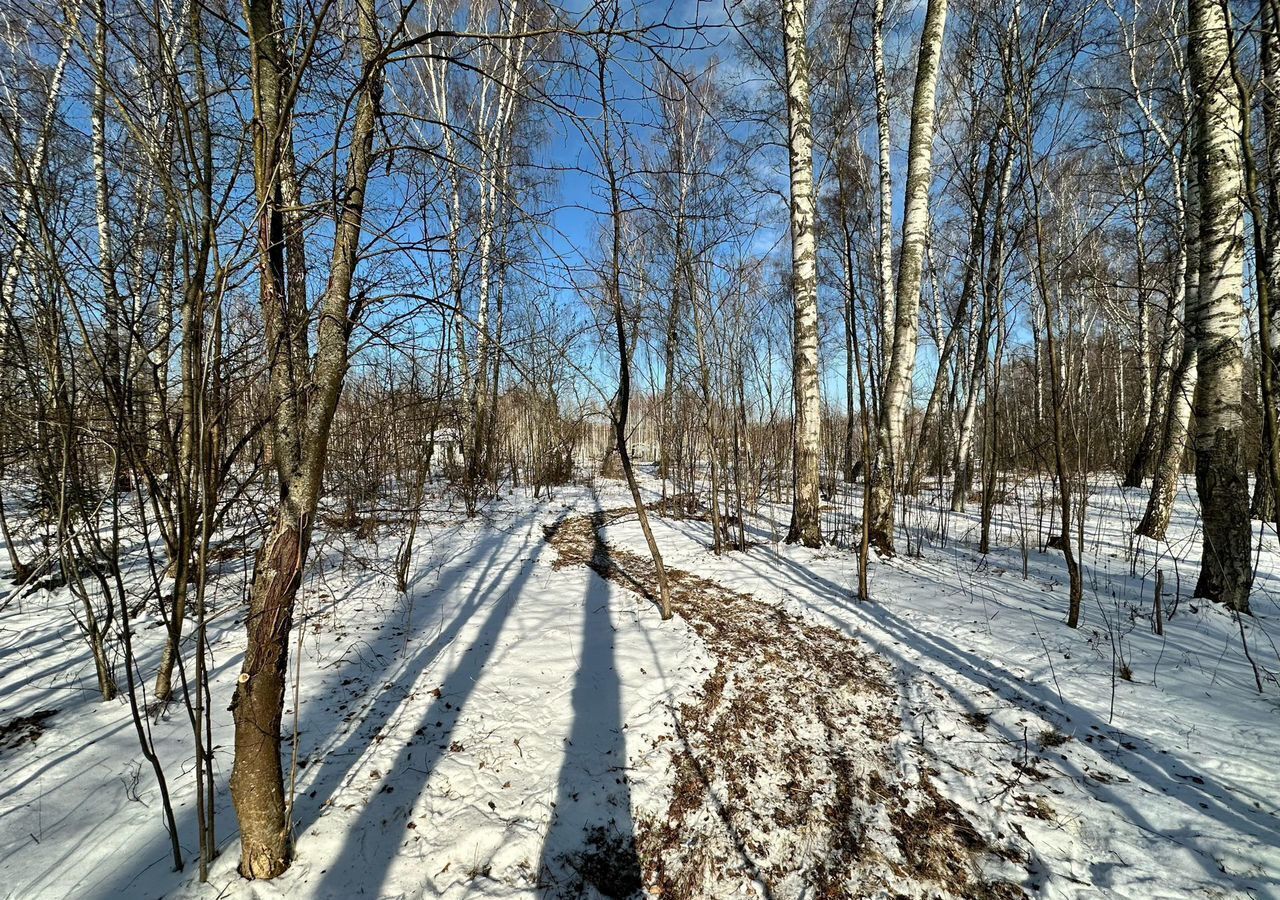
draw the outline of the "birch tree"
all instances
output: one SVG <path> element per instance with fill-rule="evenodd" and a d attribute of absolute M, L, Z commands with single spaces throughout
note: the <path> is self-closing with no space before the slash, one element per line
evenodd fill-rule
<path fill-rule="evenodd" d="M 56 120 L 61 103 L 63 86 L 78 30 L 81 5 L 74 3 L 67 8 L 57 59 L 49 78 L 43 109 L 32 146 L 26 149 L 20 138 L 20 105 L 15 86 L 4 78 L 3 89 L 7 106 L 12 112 L 12 125 L 5 125 L 13 152 L 12 175 L 17 187 L 11 227 L 13 240 L 0 285 L 0 390 L 10 397 L 10 377 L 17 370 L 11 355 L 12 329 L 18 321 L 17 311 L 19 304 L 16 294 L 31 247 L 29 236 L 37 195 L 37 188 L 43 179 Z M 21 560 L 3 509 L 3 492 L 0 490 L 0 540 L 4 541 L 14 580 L 19 583 L 27 581 L 35 571 L 35 564 Z"/>
<path fill-rule="evenodd" d="M 1194 401 L 1196 478 L 1204 529 L 1201 566 L 1195 593 L 1247 613 L 1251 581 L 1248 481 L 1241 447 L 1245 422 L 1242 402 L 1244 354 L 1241 332 L 1244 253 L 1243 165 L 1241 139 L 1243 120 L 1239 94 L 1232 80 L 1232 41 L 1227 10 L 1218 0 L 1189 0 L 1188 61 L 1196 98 L 1195 139 L 1200 195 L 1200 277 L 1190 321 L 1197 345 L 1198 382 Z"/>
<path fill-rule="evenodd" d="M 892 352 L 895 330 L 895 299 L 892 214 L 893 204 L 891 117 L 884 50 L 885 28 L 885 0 L 874 0 L 872 16 L 872 58 L 876 116 L 878 175 L 878 278 L 881 308 L 880 353 L 880 373 L 887 373 Z"/>
<path fill-rule="evenodd" d="M 1246 127 L 1243 135 L 1248 177 L 1248 196 L 1254 232 L 1258 316 L 1260 402 L 1262 406 L 1262 431 L 1251 510 L 1252 517 L 1268 521 L 1277 521 L 1276 495 L 1280 490 L 1280 461 L 1277 457 L 1278 426 L 1277 394 L 1280 390 L 1280 282 L 1280 32 L 1280 4 L 1273 0 L 1259 0 L 1261 29 L 1258 38 L 1260 46 L 1261 79 L 1258 87 L 1262 117 L 1261 163 L 1250 143 L 1250 129 Z M 1244 84 L 1237 65 L 1237 82 Z"/>
<path fill-rule="evenodd" d="M 895 292 L 896 311 L 889 367 L 884 376 L 876 436 L 876 447 L 869 479 L 871 541 L 884 553 L 894 552 L 894 506 L 897 481 L 904 458 L 903 432 L 914 372 L 919 329 L 919 312 L 925 249 L 929 232 L 929 195 L 931 184 L 936 92 L 946 24 L 947 0 L 929 0 L 924 19 L 912 106 L 901 249 Z"/>
<path fill-rule="evenodd" d="M 1187 448 L 1197 379 L 1197 360 L 1196 333 L 1191 326 L 1198 303 L 1200 267 L 1199 175 L 1197 166 L 1193 165 L 1188 173 L 1183 212 L 1184 236 L 1182 303 L 1182 348 L 1170 380 L 1171 387 L 1146 509 L 1135 533 L 1155 539 L 1164 539 L 1167 530 Z"/>
<path fill-rule="evenodd" d="M 819 326 L 817 284 L 817 252 L 813 174 L 813 141 L 811 120 L 806 0 L 782 0 L 782 15 L 790 177 L 791 288 L 793 301 L 793 503 L 787 542 L 813 547 L 821 546 L 820 503 L 820 478 L 821 402 L 819 382 Z"/>

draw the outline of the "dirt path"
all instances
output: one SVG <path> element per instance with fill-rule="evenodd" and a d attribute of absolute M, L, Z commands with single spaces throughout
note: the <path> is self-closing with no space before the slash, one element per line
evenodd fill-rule
<path fill-rule="evenodd" d="M 897 696 L 887 664 L 857 641 L 684 571 L 667 569 L 675 612 L 697 632 L 717 662 L 695 701 L 675 710 L 677 735 L 669 751 L 676 776 L 667 815 L 637 820 L 637 849 L 649 891 L 667 899 L 761 895 L 767 898 L 937 897 L 1000 898 L 1024 896 L 1016 885 L 984 879 L 979 861 L 993 854 L 1016 860 L 1017 853 L 997 849 L 977 833 L 958 807 L 938 793 L 902 731 Z M 568 518 L 547 529 L 547 539 L 560 552 L 557 566 L 586 565 L 606 579 L 649 597 L 654 572 L 650 559 L 607 545 L 600 529 L 634 512 L 626 508 Z"/>

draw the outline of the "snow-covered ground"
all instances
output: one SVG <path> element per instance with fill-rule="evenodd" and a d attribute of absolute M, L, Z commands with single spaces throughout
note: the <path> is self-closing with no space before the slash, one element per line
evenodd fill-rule
<path fill-rule="evenodd" d="M 626 504 L 620 484 L 602 481 L 596 490 L 567 488 L 548 502 L 514 494 L 469 523 L 441 500 L 420 533 L 408 594 L 398 594 L 389 571 L 398 536 L 363 543 L 342 534 L 321 534 L 300 602 L 296 862 L 272 883 L 247 883 L 237 877 L 235 823 L 225 785 L 232 741 L 229 702 L 244 642 L 240 613 L 245 559 L 230 559 L 215 586 L 212 635 L 221 854 L 205 887 L 194 880 L 196 842 L 190 725 L 180 704 L 151 727 L 170 779 L 188 866 L 173 873 L 155 787 L 125 702 L 102 703 L 64 590 L 0 601 L 0 725 L 49 709 L 38 738 L 0 748 L 0 897 L 440 897 L 591 896 L 592 843 L 627 846 L 633 833 L 668 816 L 675 773 L 671 753 L 682 705 L 698 702 L 718 660 L 687 620 L 662 623 L 651 602 L 582 566 L 560 565 L 543 528 L 567 516 Z M 872 604 L 858 604 L 853 553 L 772 545 L 766 519 L 750 520 L 758 546 L 716 558 L 705 521 L 653 519 L 667 563 L 854 639 L 879 656 L 898 689 L 904 765 L 919 765 L 992 846 L 1010 851 L 990 865 L 1032 895 L 1050 897 L 1280 897 L 1280 652 L 1280 553 L 1264 541 L 1253 599 L 1255 616 L 1242 622 L 1189 597 L 1198 554 L 1194 501 L 1183 491 L 1168 543 L 1139 545 L 1130 536 L 1143 492 L 1099 487 L 1092 498 L 1085 543 L 1086 601 L 1082 628 L 1065 628 L 1066 590 L 1060 554 L 1035 549 L 1036 498 L 1029 487 L 1003 511 L 997 550 L 984 559 L 976 551 L 976 516 L 931 512 L 927 493 L 907 523 L 922 553 L 871 564 Z M 153 617 L 137 634 L 142 678 L 152 678 L 163 633 Z M 611 524 L 603 534 L 621 552 L 644 553 L 634 518 Z M 1152 635 L 1149 616 L 1157 566 L 1165 573 L 1165 635 Z M 1263 694 L 1242 648 L 1242 632 L 1262 673 Z M 1020 524 L 1032 522 L 1025 579 Z M 289 733 L 296 718 L 290 689 L 284 720 Z"/>
<path fill-rule="evenodd" d="M 216 599 L 226 610 L 212 639 L 217 668 L 213 686 L 221 793 L 217 828 L 224 851 L 204 889 L 194 884 L 194 866 L 173 874 L 150 769 L 143 762 L 124 701 L 102 704 L 65 594 L 34 596 L 5 608 L 0 624 L 0 723 L 36 710 L 57 708 L 37 742 L 0 751 L 0 896 L 13 897 L 291 896 L 527 896 L 543 868 L 580 846 L 581 819 L 597 815 L 629 835 L 636 807 L 658 802 L 663 767 L 636 763 L 654 734 L 670 730 L 668 704 L 699 682 L 708 664 L 687 628 L 661 628 L 652 606 L 581 569 L 556 569 L 540 526 L 569 511 L 566 505 L 523 503 L 459 525 L 453 512 L 424 530 L 408 596 L 396 594 L 391 577 L 357 561 L 395 552 L 395 542 L 351 547 L 344 562 L 339 540 L 322 540 L 302 595 L 297 828 L 298 858 L 287 874 L 271 884 L 250 885 L 236 877 L 235 823 L 225 786 L 233 737 L 228 704 L 244 646 L 237 579 L 227 578 Z M 196 848 L 191 742 L 185 711 L 177 704 L 153 730 L 168 769 L 188 859 Z M 294 718 L 290 691 L 284 718 L 289 731 Z M 161 630 L 140 631 L 158 647 Z"/>
<path fill-rule="evenodd" d="M 746 554 L 711 555 L 704 523 L 661 521 L 656 531 L 666 561 L 841 629 L 882 653 L 899 675 L 903 720 L 936 761 L 936 779 L 960 805 L 995 831 L 1011 828 L 1026 836 L 1033 852 L 1025 888 L 1049 897 L 1280 897 L 1280 651 L 1280 561 L 1273 538 L 1264 542 L 1251 601 L 1254 615 L 1239 622 L 1220 608 L 1190 598 L 1200 555 L 1192 484 L 1185 484 L 1166 541 L 1142 545 L 1131 575 L 1132 529 L 1144 510 L 1144 491 L 1096 488 L 1086 532 L 1084 613 L 1080 630 L 1066 629 L 1067 593 L 1061 553 L 1035 550 L 1035 512 L 1005 510 L 1008 528 L 985 559 L 977 553 L 977 514 L 950 516 L 947 541 L 931 540 L 937 507 L 918 512 L 922 557 L 871 563 L 869 605 L 856 602 L 856 560 L 851 553 L 767 544 Z M 1164 635 L 1153 635 L 1150 618 L 1156 568 L 1164 571 Z M 644 545 L 636 526 L 609 529 L 610 539 L 638 550 Z M 1030 519 L 1032 530 L 1024 580 L 1020 524 Z M 1242 645 L 1241 626 L 1264 683 L 1261 695 Z M 761 538 L 785 529 L 780 525 L 759 530 Z M 1027 507 L 1039 498 L 1025 485 Z"/>

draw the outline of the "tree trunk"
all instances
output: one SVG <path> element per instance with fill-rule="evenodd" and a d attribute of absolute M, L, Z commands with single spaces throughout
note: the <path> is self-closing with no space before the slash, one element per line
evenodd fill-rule
<path fill-rule="evenodd" d="M 705 325 L 699 302 L 700 290 L 696 280 L 692 260 L 684 259 L 680 265 L 688 288 L 694 323 L 695 342 L 699 366 L 699 378 L 703 403 L 704 425 L 707 437 L 710 484 L 710 512 L 713 535 L 713 552 L 719 556 L 724 548 L 719 495 L 721 474 L 718 457 L 718 440 L 714 414 L 710 367 L 706 345 Z"/>
<path fill-rule="evenodd" d="M 903 429 L 914 370 L 919 329 L 918 319 L 925 246 L 929 230 L 929 192 L 931 184 L 936 90 L 944 37 L 947 7 L 947 0 L 929 0 L 923 25 L 912 109 L 901 252 L 896 289 L 896 306 L 893 348 L 889 368 L 885 375 L 870 482 L 870 530 L 872 542 L 884 553 L 894 552 L 894 504 L 897 477 L 903 454 Z"/>
<path fill-rule="evenodd" d="M 667 482 L 671 478 L 672 462 L 671 444 L 674 431 L 674 412 L 673 405 L 675 385 L 675 369 L 679 338 L 679 326 L 681 310 L 681 298 L 680 279 L 675 278 L 672 285 L 670 306 L 667 313 L 664 347 L 664 379 L 662 393 L 660 426 L 659 471 L 664 498 L 666 494 Z"/>
<path fill-rule="evenodd" d="M 1069 606 L 1066 624 L 1073 629 L 1078 627 L 1082 610 L 1083 592 L 1083 575 L 1073 542 L 1073 473 L 1069 468 L 1067 460 L 1066 400 L 1072 394 L 1066 358 L 1061 358 L 1055 332 L 1058 326 L 1069 336 L 1070 321 L 1065 321 L 1061 304 L 1055 302 L 1054 283 L 1048 273 L 1041 201 L 1035 170 L 1028 172 L 1036 250 L 1034 260 L 1035 284 L 1044 318 L 1043 346 L 1049 378 L 1051 413 L 1050 418 L 1054 471 L 1058 489 L 1060 528 L 1059 538 L 1069 581 Z M 1034 165 L 1033 135 L 1025 130 L 1022 136 L 1028 160 Z M 1075 409 L 1080 409 L 1080 398 L 1074 398 Z M 1082 517 L 1084 500 L 1080 500 Z M 1061 327 L 1055 323 L 1064 319 Z"/>
<path fill-rule="evenodd" d="M 910 472 L 913 480 L 919 477 L 919 473 L 948 382 L 948 367 L 965 331 L 965 322 L 971 317 L 970 310 L 981 270 L 981 249 L 986 234 L 987 208 L 1001 170 L 998 164 L 998 141 L 993 137 L 989 145 L 977 202 L 970 216 L 967 256 L 961 288 L 954 317 L 940 349 L 934 382 L 921 424 L 920 439 L 914 452 Z"/>
<path fill-rule="evenodd" d="M 892 351 L 895 329 L 895 297 L 893 248 L 891 118 L 884 55 L 885 0 L 875 0 L 873 9 L 872 38 L 873 75 L 876 107 L 878 161 L 878 278 L 881 309 L 880 357 L 879 366 L 881 372 L 887 371 Z"/>
<path fill-rule="evenodd" d="M 1192 316 L 1197 306 L 1200 272 L 1199 173 L 1194 163 L 1187 174 L 1186 202 L 1183 212 L 1184 224 L 1183 239 L 1184 249 L 1182 350 L 1171 378 L 1170 394 L 1148 502 L 1144 516 L 1136 530 L 1137 534 L 1159 540 L 1165 537 L 1181 472 L 1190 428 L 1197 377 L 1196 335 L 1192 327 Z"/>
<path fill-rule="evenodd" d="M 817 253 L 814 226 L 814 200 L 812 147 L 806 19 L 806 0 L 782 0 L 790 165 L 791 207 L 792 290 L 794 301 L 793 401 L 794 405 L 793 454 L 793 506 L 787 541 L 815 548 L 821 545 L 820 510 L 820 401 L 818 345 Z"/>
<path fill-rule="evenodd" d="M 1188 58 L 1197 101 L 1195 129 L 1200 190 L 1200 281 L 1192 318 L 1198 353 L 1198 379 L 1195 401 L 1196 477 L 1204 528 L 1201 569 L 1194 595 L 1224 603 L 1233 610 L 1248 612 L 1251 585 L 1249 503 L 1247 477 L 1241 448 L 1244 426 L 1242 397 L 1243 345 L 1241 335 L 1244 240 L 1242 122 L 1240 96 L 1232 79 L 1231 38 L 1226 11 L 1217 0 L 1191 0 L 1189 7 Z"/>
<path fill-rule="evenodd" d="M 1280 37 L 1276 30 L 1280 23 L 1280 8 L 1275 0 L 1260 0 L 1263 29 L 1259 35 L 1262 76 L 1261 82 L 1264 143 L 1263 173 L 1267 186 L 1266 208 L 1264 213 L 1258 194 L 1259 167 L 1251 165 L 1250 191 L 1251 211 L 1254 221 L 1257 264 L 1260 355 L 1260 400 L 1263 406 L 1262 431 L 1251 510 L 1251 517 L 1277 524 L 1276 494 L 1280 489 L 1280 460 L 1276 460 L 1277 435 L 1277 378 L 1280 374 L 1280 305 L 1276 302 L 1280 288 L 1280 186 L 1276 183 L 1280 176 Z"/>
<path fill-rule="evenodd" d="M 614 157 L 613 128 L 607 76 L 607 48 L 597 49 L 597 75 L 602 124 L 600 151 L 609 191 L 611 236 L 609 265 L 606 286 L 613 315 L 619 359 L 619 382 L 616 409 L 613 419 L 616 447 L 641 528 L 650 552 L 659 591 L 658 601 L 662 618 L 669 621 L 673 614 L 667 577 L 660 549 L 652 530 L 639 485 L 635 475 L 627 443 L 631 388 L 631 346 L 628 340 L 622 284 L 623 209 L 621 184 Z M 719 502 L 714 495 L 711 502 Z"/>
<path fill-rule="evenodd" d="M 360 311 L 351 309 L 350 295 L 363 224 L 364 202 L 383 81 L 376 12 L 372 0 L 357 0 L 359 43 L 363 62 L 327 283 L 320 301 L 314 355 L 307 348 L 309 310 L 293 285 L 305 267 L 302 241 L 287 248 L 286 207 L 282 184 L 293 177 L 290 144 L 289 79 L 297 77 L 287 56 L 277 0 L 248 0 L 246 5 L 256 129 L 254 137 L 254 179 L 258 202 L 260 299 L 270 357 L 268 388 L 274 413 L 271 423 L 273 453 L 281 494 L 273 524 L 256 559 L 246 622 L 247 646 L 232 705 L 235 728 L 235 758 L 230 787 L 241 831 L 241 874 L 248 878 L 272 878 L 286 870 L 291 858 L 291 824 L 281 765 L 280 730 L 293 610 L 306 559 L 328 451 L 330 429 L 348 364 L 350 332 Z"/>
<path fill-rule="evenodd" d="M 271 878 L 284 872 L 291 860 L 291 824 L 286 817 L 286 804 L 280 748 L 280 734 L 291 625 L 295 600 L 310 539 L 308 516 L 291 504 L 282 505 L 270 533 L 256 559 L 247 621 L 248 641 L 233 703 L 235 727 L 235 757 L 230 786 L 241 831 L 241 874 L 248 878 Z"/>
<path fill-rule="evenodd" d="M 1153 378 L 1149 357 L 1150 315 L 1146 284 L 1146 247 L 1145 238 L 1146 216 L 1145 210 L 1146 196 L 1145 190 L 1140 183 L 1135 191 L 1136 285 L 1138 310 L 1137 333 L 1137 351 L 1140 380 L 1139 408 L 1136 416 L 1143 424 L 1141 435 L 1130 456 L 1122 483 L 1126 487 L 1140 487 L 1149 469 L 1162 410 L 1160 398 L 1166 375 L 1163 352 L 1158 363 L 1156 377 Z M 1162 349 L 1169 343 L 1167 334 Z"/>
<path fill-rule="evenodd" d="M 974 473 L 973 450 L 978 398 L 987 378 L 988 357 L 992 323 L 998 316 L 1003 300 L 1006 235 L 1005 224 L 1005 210 L 1012 179 L 1014 148 L 1007 145 L 1004 150 L 995 202 L 991 215 L 991 243 L 982 284 L 983 300 L 969 374 L 969 386 L 957 435 L 953 462 L 952 511 L 962 513 L 965 509 Z M 1003 328 L 998 325 L 997 365 L 1003 348 Z M 1006 85 L 1004 125 L 1008 123 L 1009 89 Z M 988 427 L 988 433 L 994 435 L 994 431 Z M 990 152 L 995 153 L 994 141 Z M 1004 129 L 997 127 L 997 134 Z"/>
<path fill-rule="evenodd" d="M 855 480 L 854 448 L 857 437 L 857 428 L 854 417 L 857 352 L 856 323 L 854 304 L 856 277 L 852 230 L 847 213 L 847 204 L 842 201 L 840 205 L 840 219 L 842 228 L 845 290 L 844 313 L 846 364 L 846 412 L 843 475 L 845 483 L 853 484 Z"/>

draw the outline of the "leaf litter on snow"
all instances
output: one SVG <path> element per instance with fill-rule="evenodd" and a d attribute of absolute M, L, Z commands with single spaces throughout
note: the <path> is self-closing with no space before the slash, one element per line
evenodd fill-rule
<path fill-rule="evenodd" d="M 993 860 L 1021 860 L 1021 851 L 1010 841 L 998 843 L 979 833 L 956 804 L 934 789 L 921 759 L 904 766 L 897 693 L 887 664 L 862 644 L 830 629 L 682 570 L 667 568 L 674 610 L 704 641 L 716 664 L 696 697 L 676 709 L 674 737 L 668 736 L 672 782 L 667 810 L 637 820 L 638 861 L 650 892 L 672 899 L 752 895 L 770 898 L 921 897 L 1001 898 L 1023 896 L 1017 885 L 985 874 Z M 650 596 L 656 579 L 649 558 L 607 544 L 600 531 L 632 512 L 626 509 L 565 518 L 546 531 L 560 555 L 557 565 L 586 565 L 604 578 Z"/>

